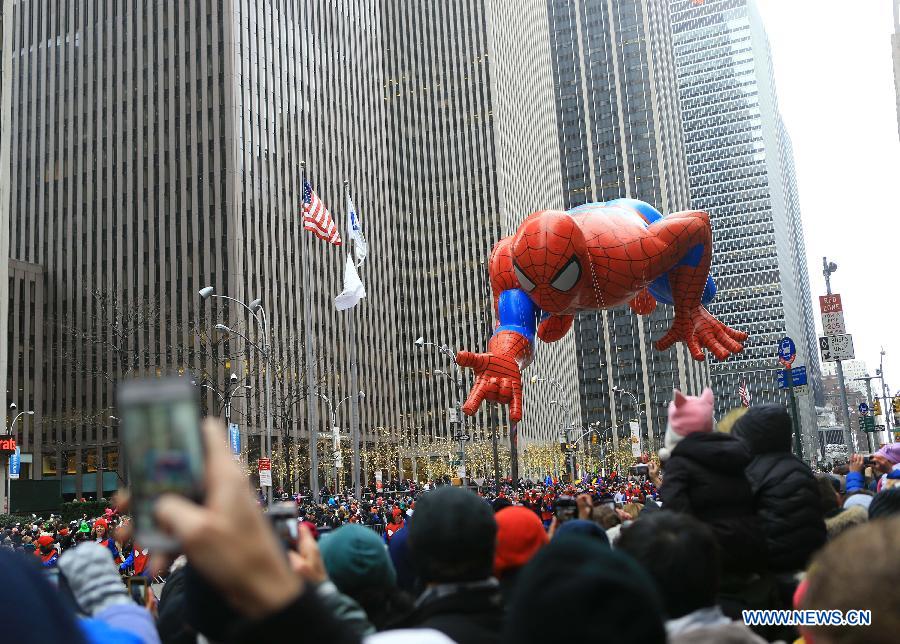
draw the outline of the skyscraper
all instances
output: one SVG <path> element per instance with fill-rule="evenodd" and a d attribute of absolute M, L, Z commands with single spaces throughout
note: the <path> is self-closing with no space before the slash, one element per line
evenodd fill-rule
<path fill-rule="evenodd" d="M 629 197 L 649 202 L 665 214 L 688 209 L 690 204 L 666 1 L 660 0 L 623 0 L 612 4 L 603 0 L 549 0 L 560 152 L 563 162 L 564 199 L 567 209 L 585 203 Z M 641 427 L 649 442 L 643 449 L 656 449 L 665 431 L 668 404 L 674 387 L 696 395 L 709 380 L 706 365 L 694 362 L 681 344 L 661 353 L 652 346 L 668 328 L 673 316 L 672 308 L 661 304 L 651 316 L 639 317 L 627 307 L 593 313 L 582 313 L 576 320 L 580 387 L 584 418 L 588 422 L 600 422 L 602 427 L 621 426 L 624 420 L 642 416 Z"/>
<path fill-rule="evenodd" d="M 273 370 L 276 444 L 283 453 L 289 439 L 308 433 L 304 403 L 305 342 L 313 342 L 319 390 L 337 398 L 347 392 L 345 322 L 330 302 L 339 289 L 344 256 L 305 234 L 300 223 L 300 161 L 342 225 L 345 180 L 349 180 L 361 217 L 375 224 L 383 210 L 378 168 L 384 131 L 379 75 L 380 35 L 374 3 L 314 3 L 302 12 L 294 3 L 229 2 L 97 3 L 32 0 L 4 4 L 10 59 L 3 79 L 11 88 L 10 132 L 12 204 L 11 255 L 44 268 L 43 446 L 35 475 L 61 478 L 64 495 L 109 492 L 96 471 L 118 470 L 113 382 L 127 376 L 189 370 L 205 388 L 207 409 L 216 414 L 230 372 L 253 386 L 247 397 L 235 400 L 234 417 L 244 432 L 245 459 L 255 460 L 264 424 L 263 372 Z M 217 322 L 236 329 L 258 344 L 266 344 L 242 308 L 217 299 L 201 302 L 197 291 L 206 286 L 246 302 L 260 297 L 274 333 L 268 362 L 236 336 L 214 331 Z M 384 415 L 395 411 L 395 397 L 371 396 L 362 411 L 364 423 L 389 425 Z M 371 301 L 388 310 L 393 303 L 382 272 L 364 272 Z M 390 332 L 374 324 L 356 340 L 362 353 L 385 345 Z M 392 379 L 388 365 L 361 359 L 360 380 Z M 360 329 L 381 315 L 362 306 L 356 323 Z M 311 314 L 303 316 L 304 289 L 310 289 Z M 318 47 L 324 37 L 330 44 L 326 53 Z M 306 252 L 310 274 L 301 269 Z"/>
<path fill-rule="evenodd" d="M 814 397 L 819 393 L 820 373 L 804 242 L 791 145 L 779 112 L 768 39 L 753 0 L 711 0 L 701 3 L 684 0 L 670 1 L 677 72 L 693 207 L 708 211 L 713 221 L 715 254 L 712 267 L 720 289 L 710 311 L 725 323 L 751 334 L 743 353 L 722 363 L 713 360 L 710 365 L 719 413 L 740 405 L 738 390 L 742 382 L 748 383 L 754 403 L 786 401 L 785 394 L 777 389 L 775 356 L 779 340 L 786 335 L 793 338 L 797 346 L 796 366 L 806 366 L 812 394 L 798 398 L 807 458 L 816 444 Z"/>
<path fill-rule="evenodd" d="M 440 356 L 413 355 L 416 337 L 482 351 L 493 327 L 485 263 L 493 243 L 533 209 L 562 205 L 554 123 L 545 4 L 529 0 L 515 23 L 536 36 L 522 45 L 509 36 L 501 6 L 484 0 L 426 3 L 236 1 L 108 3 L 24 0 L 3 3 L 3 98 L 11 107 L 0 115 L 11 196 L 11 257 L 41 268 L 44 332 L 40 374 L 41 423 L 23 437 L 38 477 L 58 478 L 67 497 L 108 494 L 120 473 L 114 383 L 126 376 L 191 372 L 203 388 L 207 411 L 218 414 L 230 373 L 253 388 L 232 407 L 249 465 L 260 455 L 265 424 L 264 373 L 272 373 L 276 483 L 296 483 L 304 445 L 334 422 L 346 434 L 357 389 L 367 393 L 357 412 L 364 442 L 386 433 L 394 440 L 421 445 L 447 435 L 453 383 L 434 376 Z M 339 314 L 331 301 L 341 289 L 345 252 L 304 233 L 300 219 L 302 161 L 306 176 L 344 230 L 348 187 L 372 247 L 360 270 L 368 295 L 356 309 Z M 549 397 L 530 387 L 520 431 L 524 441 L 549 438 L 555 421 Z M 536 368 L 564 381 L 575 395 L 570 339 L 539 350 Z M 247 303 L 259 297 L 272 329 L 271 338 L 260 334 L 244 308 L 230 301 L 197 295 L 204 286 Z M 476 439 L 485 440 L 489 423 L 509 434 L 505 416 L 482 411 L 473 423 Z M 507 86 L 512 77 L 535 99 L 525 111 Z M 415 466 L 399 458 L 407 477 Z M 322 396 L 336 404 L 332 418 Z M 0 174 L 0 199 L 8 176 Z"/>
<path fill-rule="evenodd" d="M 10 191 L 9 174 L 10 166 L 10 142 L 11 96 L 9 84 L 9 74 L 5 73 L 11 59 L 11 51 L 8 47 L 12 34 L 11 3 L 0 2 L 0 338 L 6 338 L 8 333 L 9 299 L 9 247 Z M 9 396 L 6 365 L 8 349 L 6 341 L 0 341 L 0 403 L 6 415 Z M 0 494 L 0 511 L 8 511 L 5 485 Z M 0 459 L 0 467 L 7 468 L 7 457 L 3 455 Z M 4 415 L 5 425 L 14 419 Z"/>
<path fill-rule="evenodd" d="M 894 0 L 893 8 L 894 22 L 894 32 L 891 38 L 893 55 L 894 69 L 895 89 L 897 100 L 898 135 L 900 135 L 900 0 Z"/>
<path fill-rule="evenodd" d="M 395 315 L 399 334 L 400 394 L 406 436 L 419 442 L 447 434 L 446 409 L 468 394 L 468 384 L 459 393 L 452 380 L 435 373 L 435 369 L 453 373 L 452 366 L 436 352 L 423 353 L 412 344 L 417 337 L 457 349 L 484 351 L 493 328 L 493 309 L 486 265 L 493 243 L 513 232 L 521 220 L 533 211 L 562 205 L 545 2 L 535 0 L 519 3 L 513 16 L 502 3 L 480 0 L 410 3 L 397 0 L 384 4 L 385 97 L 388 113 L 387 195 L 400 306 Z M 525 415 L 519 427 L 519 443 L 555 441 L 560 413 L 549 404 L 556 392 L 526 381 L 533 374 L 560 380 L 573 406 L 577 397 L 572 336 L 552 345 L 537 345 L 535 364 L 525 372 Z M 488 427 L 499 425 L 505 441 L 509 430 L 504 411 L 494 419 L 486 404 L 473 422 L 475 440 L 486 440 Z"/>

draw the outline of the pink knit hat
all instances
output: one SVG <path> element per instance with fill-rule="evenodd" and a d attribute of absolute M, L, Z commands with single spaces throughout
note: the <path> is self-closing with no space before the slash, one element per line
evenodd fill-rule
<path fill-rule="evenodd" d="M 687 396 L 683 394 L 678 390 L 674 390 L 674 397 L 668 407 L 668 423 L 665 436 L 664 448 L 660 450 L 660 460 L 667 460 L 671 454 L 672 449 L 684 438 L 691 434 L 700 432 L 707 433 L 713 430 L 714 423 L 713 416 L 714 398 L 712 390 L 706 387 L 699 397 Z"/>
<path fill-rule="evenodd" d="M 897 464 L 900 463 L 900 443 L 890 443 L 881 447 L 875 454 L 883 457 L 893 464 Z"/>

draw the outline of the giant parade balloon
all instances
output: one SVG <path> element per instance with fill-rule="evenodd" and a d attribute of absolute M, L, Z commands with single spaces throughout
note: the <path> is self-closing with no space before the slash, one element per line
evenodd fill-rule
<path fill-rule="evenodd" d="M 607 202 L 586 204 L 568 211 L 538 211 L 527 217 L 512 236 L 501 239 L 494 247 L 488 264 L 497 324 L 485 353 L 457 352 L 457 364 L 474 370 L 476 378 L 462 411 L 472 416 L 484 400 L 509 405 L 509 420 L 517 423 L 522 417 L 522 389 L 521 372 L 532 360 L 535 335 L 545 342 L 555 342 L 570 332 L 576 312 L 613 308 L 626 303 L 639 315 L 649 315 L 659 303 L 674 306 L 674 319 L 666 334 L 656 343 L 657 350 L 666 350 L 677 342 L 683 342 L 695 360 L 705 360 L 704 348 L 721 360 L 741 351 L 748 335 L 720 323 L 705 307 L 715 297 L 716 285 L 709 274 L 712 254 L 712 233 L 708 214 L 701 211 L 676 212 L 664 217 L 651 205 L 634 199 L 619 199 Z"/>

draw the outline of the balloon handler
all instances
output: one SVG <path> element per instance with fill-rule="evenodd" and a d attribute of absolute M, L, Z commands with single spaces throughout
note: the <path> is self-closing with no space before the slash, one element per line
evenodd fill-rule
<path fill-rule="evenodd" d="M 635 313 L 648 316 L 659 302 L 674 305 L 675 317 L 669 330 L 655 345 L 662 352 L 678 341 L 685 343 L 694 359 L 704 361 L 704 347 L 720 360 L 742 351 L 747 335 L 718 322 L 704 307 L 715 297 L 716 286 L 709 274 L 713 237 L 708 214 L 700 211 L 677 212 L 664 217 L 651 205 L 634 199 L 619 199 L 607 202 L 586 204 L 568 211 L 537 211 L 525 219 L 513 235 L 502 239 L 495 245 L 488 264 L 497 324 L 486 353 L 457 352 L 457 364 L 474 369 L 476 379 L 462 410 L 470 416 L 476 413 L 483 399 L 509 405 L 509 419 L 516 424 L 522 417 L 522 393 L 521 370 L 532 362 L 535 333 L 543 342 L 557 342 L 571 329 L 576 312 L 616 307 L 627 302 Z"/>

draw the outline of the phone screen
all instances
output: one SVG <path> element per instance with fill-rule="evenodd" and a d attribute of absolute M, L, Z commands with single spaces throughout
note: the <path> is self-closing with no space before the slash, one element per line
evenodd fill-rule
<path fill-rule="evenodd" d="M 148 589 L 147 580 L 141 577 L 134 577 L 128 578 L 127 585 L 129 592 L 134 602 L 141 606 L 145 606 L 147 602 L 147 595 Z"/>
<path fill-rule="evenodd" d="M 128 382 L 119 387 L 119 400 L 123 432 L 122 437 L 132 497 L 132 513 L 141 543 L 152 548 L 168 548 L 177 545 L 156 530 L 153 512 L 157 498 L 164 493 L 174 493 L 196 499 L 201 496 L 204 470 L 204 448 L 199 426 L 199 411 L 195 389 L 187 378 L 168 378 Z"/>

